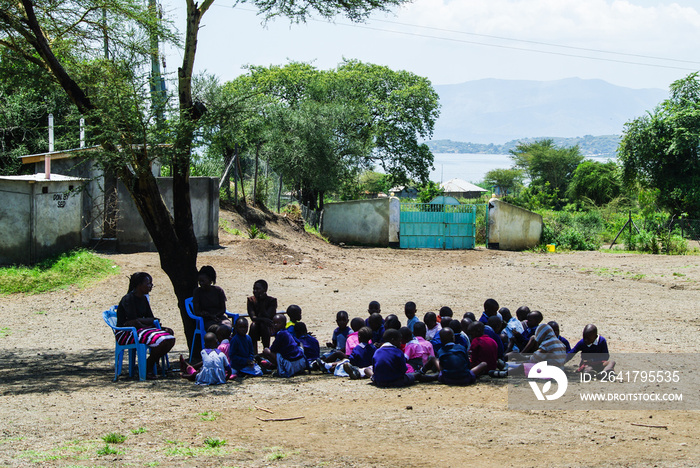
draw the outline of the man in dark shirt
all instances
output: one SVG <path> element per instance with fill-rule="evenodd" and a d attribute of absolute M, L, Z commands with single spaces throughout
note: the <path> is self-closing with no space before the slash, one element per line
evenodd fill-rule
<path fill-rule="evenodd" d="M 267 295 L 268 285 L 266 281 L 261 279 L 256 281 L 253 288 L 253 296 L 247 297 L 247 311 L 252 323 L 250 329 L 249 334 L 253 342 L 255 353 L 258 354 L 258 347 L 257 342 L 261 341 L 264 349 L 270 347 L 270 338 L 272 334 L 272 320 L 277 312 L 277 299 Z"/>

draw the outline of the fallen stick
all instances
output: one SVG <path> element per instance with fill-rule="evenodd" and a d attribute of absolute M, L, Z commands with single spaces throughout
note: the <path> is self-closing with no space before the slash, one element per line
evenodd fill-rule
<path fill-rule="evenodd" d="M 274 414 L 274 412 L 268 409 L 255 405 L 254 407 L 259 410 L 272 414 Z"/>
<path fill-rule="evenodd" d="M 266 418 L 268 419 L 261 418 L 256 416 L 257 419 L 261 421 L 267 422 L 274 421 L 287 421 L 300 419 L 305 418 L 305 416 L 301 416 L 285 418 Z"/>
<path fill-rule="evenodd" d="M 643 424 L 631 423 L 631 425 L 636 426 L 652 428 L 659 428 L 668 429 L 668 427 L 664 425 L 651 425 Z"/>

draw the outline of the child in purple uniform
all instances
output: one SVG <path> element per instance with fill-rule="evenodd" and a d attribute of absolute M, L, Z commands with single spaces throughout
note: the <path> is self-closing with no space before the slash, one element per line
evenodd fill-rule
<path fill-rule="evenodd" d="M 374 353 L 372 369 L 367 372 L 368 375 L 377 386 L 386 388 L 391 387 L 403 387 L 411 385 L 415 382 L 415 375 L 407 373 L 406 357 L 400 348 L 401 340 L 401 335 L 399 331 L 394 329 L 390 329 L 385 331 L 383 338 L 384 344 Z"/>
<path fill-rule="evenodd" d="M 270 347 L 263 350 L 263 357 L 276 366 L 277 370 L 278 376 L 286 378 L 302 373 L 307 369 L 307 364 L 302 347 L 290 333 L 285 328 L 287 321 L 286 317 L 282 314 L 275 314 L 272 321 L 275 340 Z"/>
<path fill-rule="evenodd" d="M 320 358 L 320 345 L 318 341 L 314 336 L 310 335 L 304 322 L 298 321 L 293 328 L 298 342 L 302 346 L 304 354 L 308 364 L 310 364 Z"/>
<path fill-rule="evenodd" d="M 607 342 L 604 337 L 598 335 L 597 328 L 594 324 L 589 324 L 584 327 L 582 339 L 567 353 L 567 361 L 571 359 L 576 353 L 581 352 L 581 361 L 576 372 L 583 372 L 587 373 L 594 372 L 605 372 L 612 371 L 615 365 L 615 361 L 610 360 Z"/>
<path fill-rule="evenodd" d="M 259 365 L 254 362 L 254 349 L 252 340 L 248 333 L 249 324 L 246 318 L 240 316 L 237 320 L 234 326 L 234 333 L 230 339 L 229 358 L 230 364 L 238 373 L 253 376 L 261 376 L 263 373 Z"/>
<path fill-rule="evenodd" d="M 560 331 L 559 324 L 555 321 L 551 321 L 547 323 L 551 327 L 554 332 L 556 337 L 565 345 L 566 351 L 568 354 L 571 350 L 571 347 L 569 342 L 567 339 L 560 335 Z"/>
<path fill-rule="evenodd" d="M 477 376 L 487 371 L 487 364 L 482 362 L 470 369 L 470 362 L 467 351 L 463 346 L 455 343 L 454 338 L 454 331 L 450 328 L 443 328 L 440 333 L 440 338 L 443 345 L 438 354 L 438 381 L 444 384 L 451 385 L 469 385 L 475 382 Z"/>

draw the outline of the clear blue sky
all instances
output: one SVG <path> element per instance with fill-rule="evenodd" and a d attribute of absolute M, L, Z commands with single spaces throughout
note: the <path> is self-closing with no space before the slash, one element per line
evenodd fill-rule
<path fill-rule="evenodd" d="M 333 68 L 345 57 L 407 70 L 429 78 L 434 85 L 450 84 L 485 78 L 540 80 L 553 80 L 570 77 L 594 78 L 633 88 L 667 88 L 671 82 L 700 69 L 700 2 L 688 0 L 418 0 L 386 14 L 374 14 L 365 24 L 354 24 L 340 16 L 333 22 L 315 20 L 293 26 L 286 18 L 278 18 L 263 26 L 252 5 L 244 3 L 234 7 L 234 0 L 216 0 L 204 17 L 200 33 L 195 70 L 214 73 L 224 82 L 242 74 L 244 64 L 266 65 L 286 63 L 290 60 L 311 61 L 320 69 Z M 162 0 L 165 13 L 184 31 L 184 2 L 180 0 Z M 180 51 L 168 50 L 166 54 L 168 72 L 175 72 L 181 60 Z"/>

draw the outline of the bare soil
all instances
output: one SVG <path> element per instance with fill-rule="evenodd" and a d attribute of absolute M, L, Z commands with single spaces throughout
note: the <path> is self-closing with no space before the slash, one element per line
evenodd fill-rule
<path fill-rule="evenodd" d="M 392 466 L 700 466 L 700 418 L 697 411 L 509 411 L 506 381 L 486 378 L 465 389 L 425 383 L 405 389 L 379 389 L 364 381 L 353 381 L 316 374 L 284 380 L 267 377 L 237 381 L 219 387 L 201 388 L 176 377 L 144 382 L 124 378 L 113 384 L 113 337 L 100 315 L 126 293 L 127 274 L 144 269 L 154 275 L 153 308 L 162 323 L 175 329 L 178 341 L 170 357 L 172 362 L 187 349 L 175 297 L 155 253 L 107 255 L 120 267 L 120 274 L 83 289 L 71 288 L 41 295 L 13 295 L 0 298 L 0 466 L 221 466 L 377 467 Z M 303 308 L 303 319 L 323 344 L 331 337 L 336 310 L 364 317 L 370 300 L 379 300 L 384 313 L 394 313 L 403 319 L 403 304 L 412 299 L 422 314 L 448 304 L 460 315 L 468 310 L 478 314 L 485 299 L 491 296 L 512 310 L 524 304 L 561 323 L 561 333 L 575 343 L 585 323 L 596 323 L 614 352 L 691 352 L 700 346 L 700 321 L 694 313 L 700 300 L 700 256 L 659 256 L 596 252 L 547 254 L 489 251 L 444 251 L 338 247 L 305 232 L 299 223 L 258 213 L 253 217 L 271 238 L 253 240 L 220 231 L 220 248 L 200 253 L 199 264 L 212 264 L 227 295 L 229 311 L 242 311 L 255 279 L 265 278 L 282 308 L 296 302 Z M 237 214 L 221 210 L 228 227 L 245 231 L 248 223 Z M 105 453 L 102 437 L 113 432 L 128 436 L 124 443 L 108 445 L 118 453 Z M 204 448 L 207 437 L 225 440 L 223 448 Z M 281 422 L 260 419 L 304 417 Z M 632 424 L 667 426 L 663 429 Z"/>

